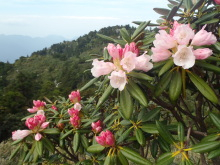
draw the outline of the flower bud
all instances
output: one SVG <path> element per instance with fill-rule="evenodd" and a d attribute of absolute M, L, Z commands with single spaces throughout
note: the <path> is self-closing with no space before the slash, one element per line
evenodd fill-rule
<path fill-rule="evenodd" d="M 105 131 L 107 132 L 102 131 L 99 136 L 96 136 L 96 141 L 101 145 L 107 147 L 114 146 L 115 144 L 115 139 L 113 134 L 108 130 Z"/>
<path fill-rule="evenodd" d="M 94 133 L 98 133 L 102 131 L 102 123 L 99 119 L 97 122 L 94 122 L 90 125 L 92 126 L 92 130 Z"/>
<path fill-rule="evenodd" d="M 70 95 L 69 96 L 69 100 L 73 103 L 75 104 L 76 103 L 81 101 L 81 98 L 79 90 L 75 91 L 72 91 Z"/>

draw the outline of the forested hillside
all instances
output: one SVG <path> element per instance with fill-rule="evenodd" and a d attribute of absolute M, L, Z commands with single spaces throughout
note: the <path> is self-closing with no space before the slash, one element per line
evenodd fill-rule
<path fill-rule="evenodd" d="M 48 48 L 35 52 L 34 51 L 30 57 L 20 57 L 20 59 L 16 60 L 14 64 L 0 62 L 0 67 L 0 122 L 0 142 L 10 137 L 12 130 L 21 129 L 23 124 L 20 120 L 27 112 L 27 108 L 32 106 L 32 101 L 46 97 L 53 101 L 53 96 L 65 96 L 73 90 L 79 88 L 91 78 L 91 72 L 84 72 L 84 71 L 91 68 L 91 62 L 85 62 L 92 57 L 89 56 L 92 54 L 101 54 L 103 50 L 102 49 L 107 45 L 108 41 L 102 39 L 96 35 L 98 33 L 113 37 L 118 39 L 120 26 L 110 27 L 104 28 L 98 31 L 93 31 L 72 41 L 65 41 L 61 43 L 55 44 Z M 134 31 L 134 28 L 127 26 L 125 27 L 130 32 Z"/>

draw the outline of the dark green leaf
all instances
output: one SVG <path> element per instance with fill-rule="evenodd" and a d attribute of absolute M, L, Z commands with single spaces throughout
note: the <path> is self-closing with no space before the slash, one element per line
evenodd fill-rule
<path fill-rule="evenodd" d="M 110 84 L 104 92 L 102 96 L 100 97 L 96 106 L 96 108 L 98 108 L 106 101 L 113 90 L 112 86 Z"/>
<path fill-rule="evenodd" d="M 196 65 L 206 69 L 214 72 L 220 74 L 220 67 L 213 65 L 202 61 L 198 61 L 197 59 L 196 64 Z"/>
<path fill-rule="evenodd" d="M 220 156 L 220 148 L 217 149 L 212 151 L 208 154 L 208 159 L 212 159 L 216 157 Z"/>
<path fill-rule="evenodd" d="M 170 10 L 163 8 L 153 8 L 153 10 L 159 14 L 166 16 L 169 14 Z"/>
<path fill-rule="evenodd" d="M 190 13 L 194 12 L 194 11 L 200 7 L 201 7 L 204 2 L 204 0 L 199 0 L 192 8 L 190 11 Z"/>
<path fill-rule="evenodd" d="M 98 153 L 102 151 L 102 149 L 103 151 L 105 147 L 99 144 L 95 144 L 93 145 L 88 147 L 87 150 L 88 152 L 93 153 Z"/>
<path fill-rule="evenodd" d="M 63 139 L 72 133 L 73 133 L 73 130 L 69 130 L 69 131 L 64 134 L 64 135 L 60 137 L 61 141 Z"/>
<path fill-rule="evenodd" d="M 120 33 L 122 37 L 127 43 L 131 43 L 132 41 L 130 36 L 128 32 L 125 28 L 121 28 L 123 29 L 120 29 Z"/>
<path fill-rule="evenodd" d="M 150 21 L 146 22 L 142 22 L 137 28 L 134 32 L 131 38 L 133 40 L 142 32 L 143 32 L 146 27 L 147 27 L 150 22 Z"/>
<path fill-rule="evenodd" d="M 220 118 L 214 114 L 212 113 L 209 114 L 209 115 L 212 121 L 219 130 L 220 130 Z"/>
<path fill-rule="evenodd" d="M 143 73 L 131 72 L 127 75 L 129 75 L 138 79 L 149 81 L 152 81 L 153 79 L 153 78 Z"/>
<path fill-rule="evenodd" d="M 209 152 L 214 150 L 220 147 L 220 141 L 210 141 L 212 142 L 207 142 L 199 143 L 191 147 L 193 152 L 200 153 Z"/>
<path fill-rule="evenodd" d="M 170 144 L 173 144 L 175 140 L 174 139 L 171 134 L 168 130 L 161 122 L 157 121 L 156 122 L 156 126 L 158 130 L 158 131 L 162 138 Z"/>
<path fill-rule="evenodd" d="M 85 136 L 86 135 L 81 135 L 81 142 L 84 148 L 87 149 L 89 145 L 88 140 Z"/>
<path fill-rule="evenodd" d="M 180 142 L 184 142 L 184 136 L 185 138 L 184 131 L 184 127 L 182 123 L 178 123 L 178 138 Z"/>
<path fill-rule="evenodd" d="M 167 60 L 165 64 L 160 70 L 158 74 L 158 76 L 161 76 L 162 75 L 170 69 L 173 65 L 174 64 L 173 59 L 168 59 L 170 60 Z"/>
<path fill-rule="evenodd" d="M 60 130 L 57 128 L 48 128 L 50 129 L 45 129 L 42 131 L 46 134 L 60 134 Z"/>
<path fill-rule="evenodd" d="M 151 110 L 143 115 L 141 119 L 142 123 L 143 122 L 149 121 L 157 116 L 160 112 L 161 108 L 159 107 L 156 108 L 152 110 Z"/>
<path fill-rule="evenodd" d="M 124 155 L 122 154 L 120 150 L 118 152 L 118 157 L 122 165 L 129 165 L 128 161 Z"/>
<path fill-rule="evenodd" d="M 159 133 L 157 129 L 155 124 L 145 124 L 141 126 L 141 129 L 145 132 L 153 134 L 155 134 Z"/>
<path fill-rule="evenodd" d="M 144 146 L 146 141 L 146 140 L 141 129 L 140 130 L 139 128 L 135 130 L 135 135 L 138 142 L 141 146 Z"/>
<path fill-rule="evenodd" d="M 43 145 L 42 141 L 36 141 L 36 149 L 38 153 L 39 156 L 42 156 L 43 150 Z"/>
<path fill-rule="evenodd" d="M 159 165 L 169 165 L 173 162 L 174 158 L 173 156 L 172 158 L 172 153 L 170 152 L 166 153 L 165 153 L 159 156 L 159 157 L 156 164 Z"/>
<path fill-rule="evenodd" d="M 172 77 L 169 88 L 169 96 L 172 103 L 174 103 L 179 97 L 181 93 L 182 85 L 182 80 L 181 73 L 178 71 L 174 71 Z"/>
<path fill-rule="evenodd" d="M 213 12 L 206 14 L 200 18 L 196 21 L 193 23 L 197 24 L 202 23 L 205 21 L 213 19 L 214 16 L 218 14 L 218 11 L 213 11 Z"/>
<path fill-rule="evenodd" d="M 154 139 L 151 144 L 151 149 L 150 147 L 152 157 L 155 158 L 156 158 L 156 157 L 158 153 L 158 143 L 156 139 Z"/>
<path fill-rule="evenodd" d="M 91 80 L 80 89 L 80 91 L 82 91 L 88 88 L 93 85 L 94 85 L 94 84 L 98 79 L 99 78 L 94 78 Z"/>
<path fill-rule="evenodd" d="M 80 135 L 77 131 L 74 136 L 73 143 L 73 149 L 75 153 L 77 152 L 79 147 L 80 140 L 79 136 L 80 138 Z"/>
<path fill-rule="evenodd" d="M 16 148 L 16 149 L 13 150 L 9 158 L 10 161 L 15 155 L 16 155 L 19 150 L 21 146 L 22 145 L 18 145 Z M 23 152 L 24 152 L 24 151 L 23 150 Z"/>

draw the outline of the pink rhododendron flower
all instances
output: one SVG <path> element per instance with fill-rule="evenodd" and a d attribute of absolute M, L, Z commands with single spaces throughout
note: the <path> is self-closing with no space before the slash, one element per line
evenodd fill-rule
<path fill-rule="evenodd" d="M 57 111 L 59 109 L 54 105 L 52 105 L 51 108 L 52 109 Z"/>
<path fill-rule="evenodd" d="M 159 34 L 156 34 L 155 36 L 156 40 L 153 41 L 154 46 L 159 48 L 162 49 L 168 49 L 172 48 L 176 46 L 176 42 L 173 37 L 168 34 L 165 30 L 159 30 Z"/>
<path fill-rule="evenodd" d="M 123 69 L 127 71 L 128 73 L 134 69 L 135 68 L 136 58 L 136 54 L 135 54 L 131 52 L 126 52 L 123 59 L 121 60 L 120 64 L 122 65 Z"/>
<path fill-rule="evenodd" d="M 68 112 L 70 116 L 78 116 L 79 114 L 79 110 L 73 109 L 75 108 L 71 108 L 67 110 L 69 111 Z"/>
<path fill-rule="evenodd" d="M 82 107 L 80 103 L 75 103 L 74 105 L 74 109 L 80 111 Z"/>
<path fill-rule="evenodd" d="M 38 111 L 39 110 L 43 110 L 46 104 L 45 102 L 38 100 L 37 101 L 33 100 L 33 104 L 34 104 L 33 108 L 26 109 L 31 113 L 34 113 Z"/>
<path fill-rule="evenodd" d="M 152 69 L 153 68 L 153 64 L 150 62 L 149 62 L 151 58 L 149 57 L 151 56 L 147 55 L 144 54 L 136 58 L 135 69 L 136 70 L 141 70 L 146 72 Z"/>
<path fill-rule="evenodd" d="M 12 139 L 15 140 L 23 139 L 24 138 L 30 134 L 31 134 L 31 131 L 29 130 L 17 130 L 13 132 L 12 133 Z"/>
<path fill-rule="evenodd" d="M 126 44 L 124 49 L 123 50 L 123 54 L 125 57 L 125 53 L 130 52 L 131 52 L 135 54 L 136 54 L 136 57 L 139 53 L 139 50 L 134 42 L 133 42 L 129 44 Z"/>
<path fill-rule="evenodd" d="M 220 5 L 220 0 L 214 0 L 217 5 Z"/>
<path fill-rule="evenodd" d="M 109 43 L 107 47 L 108 52 L 111 57 L 113 57 L 113 59 L 121 59 L 122 57 L 123 50 L 120 45 L 115 46 L 114 44 Z"/>
<path fill-rule="evenodd" d="M 94 122 L 91 124 L 92 130 L 94 133 L 98 133 L 102 131 L 102 123 L 99 119 L 97 122 Z"/>
<path fill-rule="evenodd" d="M 102 75 L 106 75 L 110 73 L 114 70 L 115 67 L 113 63 L 109 62 L 99 61 L 96 59 L 94 59 L 92 65 L 93 65 L 93 69 L 92 67 L 91 72 L 94 77 L 98 77 Z"/>
<path fill-rule="evenodd" d="M 194 35 L 194 31 L 192 29 L 189 24 L 180 24 L 182 25 L 178 25 L 174 31 L 174 35 L 173 36 L 180 45 L 188 45 L 190 40 L 193 39 Z"/>
<path fill-rule="evenodd" d="M 152 47 L 151 49 L 153 53 L 151 56 L 151 58 L 153 62 L 157 62 L 167 60 L 170 56 L 171 58 L 172 53 L 167 49 L 163 49 Z"/>
<path fill-rule="evenodd" d="M 70 95 L 69 96 L 69 100 L 73 103 L 75 104 L 76 103 L 81 101 L 81 98 L 79 90 L 75 91 L 72 91 Z"/>
<path fill-rule="evenodd" d="M 79 128 L 80 126 L 81 120 L 80 122 L 80 117 L 75 115 L 76 116 L 70 117 L 70 122 L 75 128 Z"/>
<path fill-rule="evenodd" d="M 174 32 L 178 26 L 182 25 L 180 24 L 176 21 L 174 21 L 172 29 L 170 29 L 170 35 L 173 36 L 174 34 Z"/>
<path fill-rule="evenodd" d="M 191 67 L 195 64 L 195 57 L 192 50 L 192 47 L 187 47 L 184 45 L 179 45 L 178 48 L 177 52 L 173 55 L 175 65 L 180 66 L 181 66 L 185 69 L 187 69 Z"/>
<path fill-rule="evenodd" d="M 115 139 L 113 134 L 108 130 L 104 131 L 102 131 L 99 136 L 96 136 L 96 141 L 101 145 L 107 147 L 114 146 L 115 144 Z"/>
<path fill-rule="evenodd" d="M 49 126 L 49 122 L 45 122 L 41 124 L 40 128 L 44 129 L 48 127 Z"/>
<path fill-rule="evenodd" d="M 213 53 L 211 49 L 207 48 L 202 48 L 204 49 L 197 49 L 193 51 L 193 53 L 197 60 L 198 59 L 205 59 L 212 55 Z"/>
<path fill-rule="evenodd" d="M 204 25 L 201 30 L 197 33 L 196 34 L 191 43 L 191 45 L 200 46 L 205 45 L 209 45 L 214 44 L 217 40 L 217 38 L 211 33 L 213 32 L 208 32 L 205 30 L 204 30 L 206 26 L 207 25 Z"/>
<path fill-rule="evenodd" d="M 125 72 L 121 70 L 117 71 L 113 71 L 109 77 L 108 78 L 110 79 L 110 83 L 113 88 L 117 88 L 121 91 L 123 90 L 127 82 L 127 78 Z"/>
<path fill-rule="evenodd" d="M 38 132 L 35 136 L 35 140 L 38 141 L 42 138 L 42 135 L 39 133 Z"/>

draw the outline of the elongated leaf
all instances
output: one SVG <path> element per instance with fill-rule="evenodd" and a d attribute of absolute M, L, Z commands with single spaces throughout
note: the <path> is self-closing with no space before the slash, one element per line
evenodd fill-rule
<path fill-rule="evenodd" d="M 134 109 L 133 105 L 133 101 L 129 93 L 126 88 L 124 90 L 120 92 L 120 109 L 119 109 L 122 114 L 123 117 L 125 117 L 125 119 L 129 120 L 132 114 Z"/>
<path fill-rule="evenodd" d="M 157 121 L 156 122 L 156 126 L 158 130 L 158 131 L 162 138 L 170 144 L 173 144 L 175 140 L 174 139 L 171 134 L 168 130 L 161 122 Z"/>
<path fill-rule="evenodd" d="M 148 133 L 155 134 L 159 133 L 155 124 L 145 124 L 141 126 L 141 128 L 143 131 Z"/>
<path fill-rule="evenodd" d="M 131 72 L 130 71 L 129 75 L 138 79 L 149 81 L 152 81 L 153 79 L 153 77 L 151 77 L 143 73 Z"/>
<path fill-rule="evenodd" d="M 154 139 L 151 144 L 151 149 L 150 147 L 152 157 L 155 158 L 156 158 L 156 157 L 158 153 L 158 143 L 156 139 Z"/>
<path fill-rule="evenodd" d="M 48 129 L 44 129 L 43 132 L 47 134 L 60 134 L 60 130 L 57 128 L 50 128 Z"/>
<path fill-rule="evenodd" d="M 173 156 L 172 158 L 172 153 L 170 152 L 166 153 L 165 153 L 161 155 L 158 159 L 156 164 L 159 165 L 169 165 L 173 162 L 174 158 Z"/>
<path fill-rule="evenodd" d="M 200 23 L 203 24 L 210 24 L 219 22 L 219 19 L 217 18 L 213 18 L 213 19 Z"/>
<path fill-rule="evenodd" d="M 22 142 L 23 139 L 19 139 L 11 143 L 11 145 L 14 145 L 19 143 Z"/>
<path fill-rule="evenodd" d="M 40 157 L 41 155 L 42 157 L 43 149 L 43 145 L 42 141 L 36 141 L 36 149 Z"/>
<path fill-rule="evenodd" d="M 145 95 L 138 85 L 135 83 L 134 83 L 130 78 L 126 87 L 131 96 L 138 101 L 139 101 L 140 104 L 146 107 L 148 103 L 147 100 L 147 99 Z"/>
<path fill-rule="evenodd" d="M 141 129 L 140 130 L 139 128 L 135 130 L 135 135 L 138 142 L 141 146 L 144 146 L 146 141 L 146 140 Z"/>
<path fill-rule="evenodd" d="M 170 152 L 171 151 L 170 146 L 160 135 L 158 138 L 158 143 L 160 147 L 161 150 L 165 152 Z"/>
<path fill-rule="evenodd" d="M 54 145 L 50 140 L 46 138 L 42 138 L 43 146 L 45 146 L 49 152 L 50 151 L 52 153 L 54 153 Z"/>
<path fill-rule="evenodd" d="M 104 92 L 102 96 L 100 97 L 96 106 L 96 108 L 98 108 L 106 101 L 113 90 L 112 86 L 110 84 Z"/>
<path fill-rule="evenodd" d="M 150 21 L 146 22 L 142 22 L 137 28 L 134 32 L 131 38 L 133 41 L 147 26 L 149 25 Z"/>
<path fill-rule="evenodd" d="M 88 152 L 93 153 L 98 153 L 102 151 L 102 149 L 103 151 L 105 147 L 99 144 L 93 144 L 93 145 L 88 147 L 87 150 Z"/>
<path fill-rule="evenodd" d="M 159 82 L 156 86 L 154 93 L 155 97 L 156 97 L 160 96 L 162 92 L 166 89 L 170 81 L 172 76 L 171 72 L 167 72 L 161 79 Z"/>
<path fill-rule="evenodd" d="M 193 5 L 191 0 L 184 0 L 184 4 L 187 10 L 189 11 L 192 7 Z"/>
<path fill-rule="evenodd" d="M 209 115 L 211 119 L 217 128 L 220 130 L 220 118 L 214 114 L 212 113 L 209 114 Z"/>
<path fill-rule="evenodd" d="M 167 17 L 167 21 L 169 21 L 174 17 L 177 12 L 179 8 L 176 6 L 174 6 L 170 12 L 169 12 Z"/>
<path fill-rule="evenodd" d="M 204 142 L 210 141 L 214 141 L 218 139 L 219 139 L 219 135 L 217 134 L 213 134 L 209 135 L 205 137 L 201 140 L 202 144 Z"/>
<path fill-rule="evenodd" d="M 129 135 L 132 129 L 128 129 L 117 139 L 117 143 L 120 143 L 124 141 Z"/>
<path fill-rule="evenodd" d="M 184 140 L 185 135 L 184 134 L 184 127 L 182 123 L 178 123 L 178 138 L 180 142 L 183 142 Z"/>
<path fill-rule="evenodd" d="M 132 41 L 130 36 L 128 32 L 125 28 L 121 28 L 123 29 L 120 29 L 120 33 L 122 37 L 127 43 L 131 43 Z"/>
<path fill-rule="evenodd" d="M 208 159 L 212 159 L 218 156 L 220 156 L 220 148 L 217 149 L 212 151 L 208 154 Z"/>
<path fill-rule="evenodd" d="M 190 13 L 194 12 L 194 11 L 200 7 L 204 2 L 204 0 L 199 0 L 191 9 Z"/>
<path fill-rule="evenodd" d="M 196 61 L 196 65 L 206 69 L 210 71 L 212 71 L 216 73 L 220 73 L 220 67 L 214 65 L 204 62 L 200 61 Z"/>
<path fill-rule="evenodd" d="M 220 147 L 220 141 L 213 141 L 209 142 L 205 142 L 197 144 L 193 146 L 192 147 L 192 151 L 197 153 L 201 153 L 208 152 L 212 151 Z"/>
<path fill-rule="evenodd" d="M 89 145 L 88 140 L 85 136 L 86 135 L 81 135 L 81 139 L 80 139 L 82 144 L 85 149 L 87 149 Z"/>
<path fill-rule="evenodd" d="M 170 10 L 169 9 L 161 8 L 153 8 L 153 10 L 159 14 L 166 16 L 169 14 Z"/>
<path fill-rule="evenodd" d="M 179 71 L 175 71 L 174 73 L 173 71 L 172 79 L 170 83 L 169 90 L 169 96 L 172 103 L 174 103 L 179 97 L 181 93 L 182 85 L 182 80 L 181 73 Z"/>
<path fill-rule="evenodd" d="M 120 152 L 120 149 L 118 152 L 118 157 L 122 165 L 129 165 L 128 161 L 124 155 Z"/>
<path fill-rule="evenodd" d="M 201 23 L 205 21 L 210 20 L 217 14 L 218 14 L 218 11 L 214 11 L 214 12 L 209 13 L 203 16 L 193 23 L 197 24 Z"/>
<path fill-rule="evenodd" d="M 98 79 L 99 78 L 94 78 L 91 80 L 80 89 L 80 91 L 82 91 L 88 88 L 93 85 L 94 85 L 94 84 Z"/>
<path fill-rule="evenodd" d="M 107 40 L 114 41 L 114 39 L 108 36 L 101 34 L 97 33 L 98 36 L 102 38 Z"/>
<path fill-rule="evenodd" d="M 60 137 L 61 141 L 63 139 L 72 133 L 73 133 L 73 130 L 69 130 L 69 131 L 64 134 L 64 135 Z"/>
<path fill-rule="evenodd" d="M 166 63 L 161 69 L 158 74 L 158 76 L 161 76 L 162 75 L 170 69 L 173 65 L 174 64 L 173 59 L 170 59 L 166 61 Z"/>
<path fill-rule="evenodd" d="M 121 152 L 125 157 L 133 162 L 138 164 L 139 165 L 152 165 L 152 163 L 148 160 L 139 155 L 140 154 L 136 152 L 131 149 L 127 148 L 128 147 L 124 147 L 120 149 Z"/>
<path fill-rule="evenodd" d="M 9 158 L 10 161 L 12 158 L 14 158 L 14 157 L 17 153 L 19 150 L 21 146 L 22 145 L 18 145 L 16 148 L 16 149 L 13 150 Z M 23 150 L 23 152 L 24 152 L 24 151 Z"/>
<path fill-rule="evenodd" d="M 77 131 L 74 136 L 73 143 L 73 149 L 75 153 L 77 152 L 79 147 L 80 140 L 79 136 L 80 138 L 80 135 Z"/>
<path fill-rule="evenodd" d="M 214 103 L 218 103 L 218 99 L 214 92 L 206 83 L 206 82 L 195 74 L 190 72 L 191 73 L 188 73 L 190 79 L 194 84 L 197 88 L 206 98 Z"/>
<path fill-rule="evenodd" d="M 149 121 L 157 116 L 160 112 L 161 108 L 159 107 L 156 108 L 152 110 L 151 110 L 142 116 L 141 121 L 144 122 Z"/>

